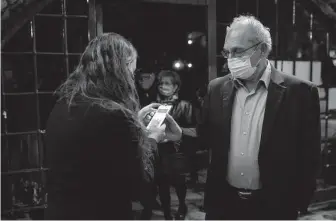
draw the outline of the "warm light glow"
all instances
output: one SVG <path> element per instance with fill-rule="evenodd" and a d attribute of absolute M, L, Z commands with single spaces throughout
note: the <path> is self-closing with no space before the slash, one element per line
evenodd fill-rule
<path fill-rule="evenodd" d="M 184 68 L 185 64 L 180 60 L 177 60 L 173 62 L 173 68 L 177 70 L 180 70 Z"/>
<path fill-rule="evenodd" d="M 31 20 L 30 22 L 30 31 L 31 37 L 32 39 L 34 35 L 33 28 L 33 24 Z"/>
<path fill-rule="evenodd" d="M 188 44 L 190 45 L 194 42 L 192 40 L 188 40 Z"/>
<path fill-rule="evenodd" d="M 192 63 L 188 63 L 187 67 L 188 66 L 190 69 L 192 67 Z"/>

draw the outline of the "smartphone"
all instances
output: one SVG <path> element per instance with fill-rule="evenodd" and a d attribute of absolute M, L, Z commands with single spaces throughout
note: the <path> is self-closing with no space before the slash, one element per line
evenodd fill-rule
<path fill-rule="evenodd" d="M 157 110 L 151 120 L 147 126 L 147 130 L 148 129 L 152 127 L 157 127 L 161 126 L 161 125 L 164 121 L 166 117 L 166 116 L 172 108 L 172 105 L 161 105 Z"/>

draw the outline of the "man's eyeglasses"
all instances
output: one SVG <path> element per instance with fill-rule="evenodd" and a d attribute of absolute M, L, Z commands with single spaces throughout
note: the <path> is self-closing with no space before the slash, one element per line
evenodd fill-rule
<path fill-rule="evenodd" d="M 251 49 L 258 46 L 258 45 L 262 43 L 263 42 L 258 42 L 260 43 L 255 44 L 250 47 L 246 49 L 242 49 L 236 48 L 238 49 L 232 49 L 234 50 L 230 52 L 225 50 L 222 50 L 221 53 L 224 58 L 229 58 L 231 54 L 231 57 L 235 57 L 237 58 L 242 57 L 247 53 L 244 53 Z"/>

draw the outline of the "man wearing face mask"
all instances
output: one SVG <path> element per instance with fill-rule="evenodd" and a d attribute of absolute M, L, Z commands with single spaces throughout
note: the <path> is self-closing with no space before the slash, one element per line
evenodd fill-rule
<path fill-rule="evenodd" d="M 234 19 L 227 31 L 223 54 L 228 60 L 229 74 L 211 81 L 204 101 L 202 121 L 198 129 L 200 140 L 204 148 L 209 148 L 211 153 L 211 160 L 207 176 L 205 195 L 205 205 L 206 219 L 210 220 L 231 219 L 292 219 L 296 219 L 299 212 L 307 209 L 316 186 L 316 178 L 320 157 L 320 135 L 319 98 L 317 88 L 310 82 L 303 81 L 275 69 L 267 59 L 272 47 L 272 42 L 269 29 L 252 16 L 240 16 Z"/>

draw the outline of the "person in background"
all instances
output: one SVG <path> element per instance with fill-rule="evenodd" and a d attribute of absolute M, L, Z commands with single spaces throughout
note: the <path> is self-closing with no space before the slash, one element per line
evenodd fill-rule
<path fill-rule="evenodd" d="M 137 92 L 138 92 L 140 105 L 141 107 L 145 107 L 155 101 L 156 97 L 156 85 L 155 80 L 156 82 L 155 69 L 155 65 L 151 60 L 146 62 L 142 62 L 141 67 L 136 71 L 135 75 Z M 140 219 L 147 220 L 151 219 L 152 215 L 152 209 L 160 209 L 161 205 L 156 198 L 158 194 L 158 188 L 157 181 L 154 177 L 154 181 L 152 187 L 152 196 L 147 197 L 152 199 L 147 201 L 144 204 L 144 208 L 141 213 Z"/>
<path fill-rule="evenodd" d="M 196 136 L 196 122 L 191 102 L 179 99 L 178 93 L 181 86 L 181 81 L 179 76 L 176 72 L 168 70 L 163 70 L 158 75 L 158 86 L 157 103 L 171 105 L 173 106 L 170 112 L 171 115 L 182 129 L 182 139 L 177 142 L 165 141 L 160 143 L 158 148 L 161 162 L 158 178 L 160 199 L 164 213 L 165 219 L 169 220 L 173 218 L 171 212 L 170 185 L 174 185 L 179 202 L 178 212 L 175 215 L 175 219 L 179 220 L 185 218 L 188 209 L 185 203 L 187 186 L 186 188 L 186 178 L 185 174 L 190 172 L 190 169 L 188 172 L 188 148 L 194 148 L 191 145 Z"/>
<path fill-rule="evenodd" d="M 189 189 L 190 187 L 197 191 L 198 177 L 198 171 L 200 166 L 204 166 L 199 164 L 201 162 L 196 162 L 200 159 L 197 156 L 197 151 L 199 151 L 200 147 L 199 143 L 197 139 L 194 139 L 194 144 L 189 146 L 192 148 L 188 148 L 188 155 L 190 159 L 190 169 L 191 169 L 190 173 L 190 177 L 188 181 L 187 182 Z M 195 117 L 196 123 L 201 122 L 201 113 L 203 102 L 203 97 L 205 96 L 206 90 L 206 84 L 205 87 L 200 87 L 196 90 L 194 99 L 192 99 L 193 113 Z"/>
<path fill-rule="evenodd" d="M 297 219 L 298 213 L 306 211 L 316 187 L 316 180 L 320 162 L 320 144 L 321 133 L 320 128 L 319 99 L 317 87 L 310 82 L 300 80 L 293 76 L 281 72 L 275 69 L 267 58 L 272 48 L 272 40 L 269 29 L 253 16 L 240 16 L 235 18 L 232 23 L 227 29 L 223 54 L 228 60 L 230 74 L 213 80 L 209 83 L 208 91 L 203 104 L 202 122 L 199 126 L 198 135 L 204 148 L 210 148 L 210 165 L 208 170 L 205 193 L 205 204 L 206 220 L 238 219 L 243 220 L 274 220 Z"/>
<path fill-rule="evenodd" d="M 132 44 L 123 37 L 114 33 L 106 33 L 95 38 L 90 42 L 81 56 L 78 66 L 65 82 L 57 91 L 60 98 L 54 107 L 48 119 L 46 131 L 46 158 L 49 169 L 47 182 L 48 206 L 45 210 L 45 219 L 52 220 L 64 219 L 71 220 L 116 220 L 133 219 L 132 206 L 132 200 L 138 199 L 144 201 L 150 192 L 149 185 L 153 179 L 155 158 L 154 152 L 157 148 L 157 143 L 163 140 L 177 141 L 181 139 L 182 131 L 170 115 L 166 116 L 166 123 L 156 128 L 143 129 L 144 120 L 147 114 L 154 111 L 158 104 L 152 104 L 139 110 L 139 103 L 133 75 L 136 68 L 137 53 Z"/>
<path fill-rule="evenodd" d="M 156 95 L 156 89 L 155 78 L 156 80 L 155 71 L 153 65 L 146 65 L 142 68 L 138 69 L 135 76 L 136 78 L 136 84 L 140 102 L 141 107 L 143 107 L 155 101 Z"/>

